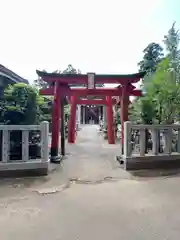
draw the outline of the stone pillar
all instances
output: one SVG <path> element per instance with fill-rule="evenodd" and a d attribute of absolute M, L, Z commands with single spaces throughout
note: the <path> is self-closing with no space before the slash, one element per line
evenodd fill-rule
<path fill-rule="evenodd" d="M 99 125 L 101 118 L 101 106 L 99 104 L 98 111 L 98 121 L 99 119 L 98 123 Z"/>
<path fill-rule="evenodd" d="M 100 106 L 98 106 L 97 109 L 97 115 L 98 117 L 97 124 L 99 124 L 100 116 Z"/>
<path fill-rule="evenodd" d="M 107 106 L 103 105 L 103 119 L 104 127 L 105 129 L 107 125 L 106 120 L 106 107 Z"/>
<path fill-rule="evenodd" d="M 101 115 L 99 116 L 101 116 L 101 120 L 103 120 L 103 106 L 100 106 L 100 111 Z"/>
<path fill-rule="evenodd" d="M 77 127 L 80 128 L 81 120 L 81 105 L 77 105 L 77 115 L 76 113 L 77 119 Z"/>
<path fill-rule="evenodd" d="M 83 124 L 83 107 L 84 106 L 80 105 L 80 124 Z"/>
<path fill-rule="evenodd" d="M 85 104 L 83 107 L 83 124 L 85 124 L 85 112 L 86 108 L 85 110 Z"/>

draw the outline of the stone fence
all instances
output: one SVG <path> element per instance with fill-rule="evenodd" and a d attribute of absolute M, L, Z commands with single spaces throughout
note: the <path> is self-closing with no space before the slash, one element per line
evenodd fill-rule
<path fill-rule="evenodd" d="M 0 125 L 1 139 L 1 144 L 0 167 L 0 176 L 9 176 L 12 174 L 30 172 L 40 175 L 45 175 L 48 173 L 49 151 L 48 145 L 49 139 L 49 122 L 43 122 L 39 125 Z M 31 136 L 38 132 L 39 142 L 34 143 L 30 142 L 30 134 Z M 16 151 L 16 158 L 13 157 Z M 19 140 L 15 139 L 19 136 Z M 12 140 L 13 135 L 14 139 Z"/>
<path fill-rule="evenodd" d="M 125 169 L 130 170 L 148 169 L 167 168 L 175 168 L 180 167 L 180 125 L 172 124 L 174 125 L 137 125 L 130 122 L 125 122 L 124 127 L 124 153 L 122 156 L 122 162 L 124 163 Z"/>

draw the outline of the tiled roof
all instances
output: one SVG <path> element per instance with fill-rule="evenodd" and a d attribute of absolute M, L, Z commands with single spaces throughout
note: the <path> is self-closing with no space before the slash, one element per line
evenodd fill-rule
<path fill-rule="evenodd" d="M 9 69 L 0 64 L 0 75 L 3 76 L 4 76 L 8 78 L 13 82 L 16 83 L 20 82 L 24 83 L 29 84 L 28 80 L 25 79 L 21 77 Z"/>

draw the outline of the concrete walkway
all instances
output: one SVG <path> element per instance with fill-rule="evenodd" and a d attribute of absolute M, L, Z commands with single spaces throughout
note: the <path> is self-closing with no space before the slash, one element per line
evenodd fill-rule
<path fill-rule="evenodd" d="M 59 169 L 46 178 L 36 179 L 16 180 L 4 183 L 0 181 L 0 225 L 1 229 L 0 233 L 3 240 L 32 240 L 90 240 L 97 239 L 110 240 L 108 239 L 117 240 L 123 239 L 132 240 L 179 240 L 180 236 L 180 216 L 179 212 L 180 190 L 179 186 L 180 176 L 141 179 L 137 178 L 132 178 L 121 169 L 118 166 L 114 158 L 118 151 L 119 145 L 107 145 L 97 134 L 97 126 L 86 126 L 78 135 L 77 141 L 75 145 L 68 145 L 67 150 L 70 154 Z M 66 183 L 69 178 L 69 184 Z"/>
<path fill-rule="evenodd" d="M 63 162 L 65 174 L 70 179 L 79 179 L 83 181 L 99 181 L 105 178 L 114 177 L 123 177 L 127 176 L 127 173 L 121 169 L 119 164 L 116 160 L 116 156 L 120 154 L 120 147 L 119 143 L 114 145 L 109 145 L 106 140 L 104 140 L 102 135 L 100 135 L 99 131 L 99 126 L 95 125 L 82 125 L 82 130 L 78 132 L 77 138 L 75 144 L 67 144 L 67 151 L 69 154 L 67 159 Z"/>
<path fill-rule="evenodd" d="M 87 183 L 98 183 L 104 181 L 116 180 L 120 178 L 129 178 L 129 174 L 122 169 L 121 169 L 119 164 L 116 160 L 116 155 L 119 155 L 120 148 L 119 144 L 111 145 L 108 144 L 99 133 L 97 125 L 84 125 L 78 133 L 75 144 L 70 144 L 66 143 L 66 153 L 67 155 L 60 165 L 55 164 L 51 164 L 53 171 L 46 177 L 37 178 L 33 178 L 6 180 L 0 180 L 0 188 L 4 188 L 0 192 L 0 198 L 8 197 L 15 194 L 24 194 L 24 191 L 31 189 L 33 191 L 46 191 L 51 192 L 55 189 L 69 186 L 70 182 Z"/>

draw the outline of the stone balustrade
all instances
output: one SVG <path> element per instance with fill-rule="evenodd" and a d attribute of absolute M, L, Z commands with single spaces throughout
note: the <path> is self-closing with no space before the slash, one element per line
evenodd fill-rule
<path fill-rule="evenodd" d="M 124 127 L 124 153 L 122 156 L 122 162 L 124 163 L 125 169 L 130 170 L 148 169 L 165 168 L 173 168 L 180 167 L 180 125 L 172 124 L 174 125 L 140 125 L 134 124 L 130 122 L 125 122 Z"/>
<path fill-rule="evenodd" d="M 0 125 L 0 132 L 2 133 L 1 138 L 1 145 L 0 168 L 0 176 L 11 176 L 11 173 L 15 173 L 20 172 L 18 173 L 27 172 L 34 172 L 41 175 L 45 175 L 48 173 L 49 151 L 48 143 L 49 143 L 49 122 L 43 122 L 39 125 Z M 29 140 L 29 136 L 32 131 L 39 132 L 40 138 L 40 142 L 38 146 L 38 144 L 34 144 L 35 147 L 39 147 L 39 156 L 36 156 L 36 153 L 34 154 L 35 158 L 29 155 L 31 150 Z M 12 159 L 12 150 L 11 152 L 12 144 L 11 138 L 13 133 L 15 133 L 15 131 L 20 133 L 22 138 L 19 143 L 20 148 L 17 155 L 22 157 L 19 159 Z M 18 146 L 18 140 L 17 143 Z"/>

